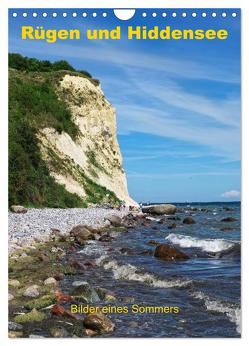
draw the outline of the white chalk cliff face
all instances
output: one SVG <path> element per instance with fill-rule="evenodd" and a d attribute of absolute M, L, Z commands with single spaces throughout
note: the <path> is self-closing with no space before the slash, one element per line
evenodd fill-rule
<path fill-rule="evenodd" d="M 119 146 L 117 141 L 115 109 L 106 99 L 100 87 L 87 78 L 66 74 L 60 82 L 57 91 L 58 97 L 68 104 L 75 123 L 79 129 L 79 135 L 75 141 L 66 132 L 58 133 L 54 128 L 44 128 L 39 133 L 40 146 L 43 158 L 47 163 L 51 174 L 59 184 L 63 184 L 68 191 L 76 194 L 83 198 L 87 196 L 86 188 L 82 182 L 82 175 L 87 178 L 115 193 L 119 199 L 125 201 L 127 205 L 138 205 L 135 201 L 130 198 L 127 187 L 126 175 L 122 166 L 122 158 Z"/>

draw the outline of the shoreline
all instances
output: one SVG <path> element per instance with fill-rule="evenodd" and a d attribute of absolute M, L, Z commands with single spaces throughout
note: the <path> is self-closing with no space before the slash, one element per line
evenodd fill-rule
<path fill-rule="evenodd" d="M 113 215 L 123 218 L 131 212 L 125 209 L 123 210 L 97 208 L 91 207 L 93 208 L 69 208 L 65 209 L 55 208 L 28 208 L 28 212 L 24 214 L 9 212 L 8 217 L 8 245 L 9 255 L 13 254 L 14 250 L 19 250 L 27 246 L 31 246 L 35 242 L 46 242 L 54 229 L 58 229 L 63 234 L 68 234 L 73 227 L 79 225 L 84 225 L 90 227 L 101 228 L 110 226 L 110 222 L 105 219 Z"/>

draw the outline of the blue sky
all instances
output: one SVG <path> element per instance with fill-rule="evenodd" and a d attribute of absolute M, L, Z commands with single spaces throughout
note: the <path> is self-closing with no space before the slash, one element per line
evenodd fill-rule
<path fill-rule="evenodd" d="M 202 18 L 198 9 L 196 19 L 190 16 L 191 10 L 171 10 L 146 11 L 148 14 L 146 18 L 141 17 L 144 10 L 137 10 L 135 15 L 130 21 L 121 21 L 116 18 L 111 10 L 105 10 L 107 17 L 103 18 L 100 10 L 89 10 L 86 18 L 81 17 L 84 10 L 67 10 L 68 16 L 63 18 L 62 13 L 66 10 L 56 10 L 58 16 L 53 19 L 52 14 L 55 10 L 35 10 L 38 15 L 35 19 L 31 17 L 32 10 L 11 10 L 9 25 L 9 51 L 21 53 L 26 56 L 54 61 L 61 59 L 67 60 L 76 68 L 87 70 L 96 78 L 100 79 L 105 95 L 117 110 L 117 119 L 118 137 L 128 181 L 130 195 L 138 201 L 169 202 L 202 201 L 227 201 L 240 199 L 240 16 L 239 10 L 225 10 L 227 18 L 221 16 L 222 10 L 218 10 L 215 18 L 211 17 L 212 10 L 204 10 L 207 14 L 207 18 Z M 89 41 L 84 37 L 79 41 L 58 41 L 52 44 L 41 41 L 21 41 L 20 29 L 22 25 L 41 25 L 45 28 L 79 28 L 83 33 L 89 28 L 112 28 L 121 24 L 122 40 Z M 161 29 L 170 24 L 172 29 L 227 29 L 229 33 L 228 39 L 211 41 L 206 40 L 196 41 L 126 40 L 126 25 L 145 25 L 150 28 L 157 24 Z M 183 11 L 187 13 L 187 18 L 180 17 Z M 21 12 L 27 12 L 28 16 L 24 19 Z M 231 17 L 232 11 L 238 14 L 236 18 Z M 49 13 L 46 18 L 41 17 L 43 12 Z M 78 16 L 73 19 L 72 12 L 77 12 Z M 167 12 L 166 19 L 161 16 L 162 12 Z M 97 12 L 97 17 L 93 19 L 92 12 Z M 19 15 L 15 18 L 11 17 L 13 12 Z M 152 12 L 157 12 L 157 17 L 152 17 Z M 176 12 L 177 16 L 173 19 L 172 12 Z"/>

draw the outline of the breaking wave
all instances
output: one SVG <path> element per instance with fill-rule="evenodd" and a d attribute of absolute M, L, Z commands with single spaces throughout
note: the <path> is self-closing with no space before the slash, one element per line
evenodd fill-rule
<path fill-rule="evenodd" d="M 107 256 L 101 256 L 96 262 L 98 266 L 103 266 L 104 269 L 108 270 L 112 270 L 113 275 L 116 280 L 125 280 L 141 282 L 148 284 L 150 286 L 160 288 L 162 288 L 185 287 L 191 283 L 191 280 L 182 280 L 176 279 L 170 280 L 160 279 L 153 275 L 149 273 L 140 272 L 139 268 L 136 267 L 130 264 L 120 264 L 115 260 L 109 260 Z"/>
<path fill-rule="evenodd" d="M 233 242 L 224 240 L 225 239 L 201 239 L 189 236 L 187 236 L 179 234 L 170 233 L 165 239 L 172 243 L 173 244 L 178 245 L 184 248 L 191 248 L 189 247 L 199 248 L 206 252 L 213 252 L 213 253 L 225 251 L 232 249 L 237 244 Z"/>
<path fill-rule="evenodd" d="M 218 300 L 209 297 L 201 292 L 196 291 L 192 295 L 193 297 L 202 301 L 203 301 L 205 306 L 208 311 L 216 311 L 216 312 L 225 314 L 229 319 L 230 321 L 236 325 L 236 329 L 239 334 L 241 333 L 241 309 L 236 306 L 231 305 L 233 304 L 224 303 Z"/>
<path fill-rule="evenodd" d="M 100 243 L 101 242 L 96 242 L 95 240 L 92 240 L 88 241 L 84 248 L 81 250 L 77 252 L 80 253 L 90 256 L 95 255 L 102 255 L 106 254 L 106 251 Z"/>

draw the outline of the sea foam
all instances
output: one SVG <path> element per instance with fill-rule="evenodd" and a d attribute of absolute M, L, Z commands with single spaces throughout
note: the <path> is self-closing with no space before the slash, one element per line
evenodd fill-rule
<path fill-rule="evenodd" d="M 102 266 L 107 270 L 112 270 L 113 275 L 116 280 L 125 280 L 141 282 L 153 287 L 163 288 L 184 287 L 190 284 L 192 280 L 182 280 L 176 279 L 170 280 L 160 279 L 153 275 L 149 273 L 145 272 L 141 272 L 137 267 L 130 264 L 120 264 L 115 260 L 111 259 L 107 256 L 102 256 L 96 260 L 97 265 Z"/>
<path fill-rule="evenodd" d="M 208 311 L 213 311 L 224 314 L 228 317 L 230 321 L 236 325 L 236 329 L 239 334 L 241 333 L 241 312 L 240 308 L 237 307 L 227 303 L 224 303 L 216 299 L 211 298 L 201 292 L 197 291 L 192 294 L 193 297 L 202 301 L 203 301 L 205 306 Z"/>
<path fill-rule="evenodd" d="M 180 234 L 170 233 L 165 239 L 172 243 L 173 244 L 178 245 L 184 248 L 191 248 L 189 247 L 199 248 L 206 252 L 212 252 L 214 253 L 224 251 L 232 248 L 235 244 L 235 243 L 221 239 L 201 239 L 189 236 L 182 235 Z"/>

